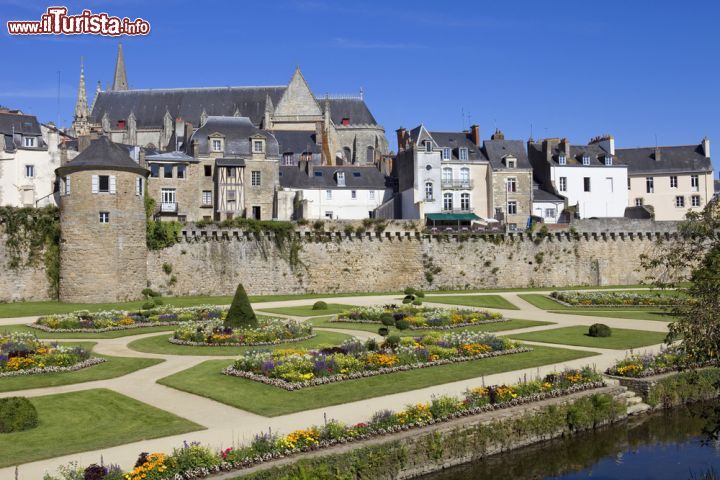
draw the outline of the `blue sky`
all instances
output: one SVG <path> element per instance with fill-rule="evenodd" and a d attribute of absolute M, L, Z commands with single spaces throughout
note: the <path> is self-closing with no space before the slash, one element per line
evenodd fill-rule
<path fill-rule="evenodd" d="M 299 0 L 221 2 L 120 0 L 67 3 L 71 14 L 84 8 L 132 18 L 143 17 L 153 25 L 148 37 L 123 38 L 130 88 L 285 84 L 298 64 L 315 93 L 357 93 L 362 86 L 367 103 L 395 146 L 395 129 L 423 123 L 433 130 L 457 130 L 477 122 L 485 139 L 499 126 L 509 138 L 527 139 L 533 129 L 534 137 L 565 136 L 577 144 L 601 133 L 614 133 L 617 146 L 662 145 L 698 143 L 705 134 L 714 142 L 715 157 L 720 159 L 719 87 L 720 6 L 718 2 L 624 1 L 517 1 L 419 1 L 407 2 Z M 48 5 L 26 0 L 0 0 L 0 17 L 3 27 L 0 49 L 3 54 L 3 73 L 0 77 L 0 103 L 38 115 L 43 122 L 59 119 L 62 126 L 71 122 L 77 86 L 80 57 L 84 56 L 90 97 L 98 79 L 105 87 L 112 78 L 117 40 L 94 36 L 70 37 L 9 37 L 4 26 L 6 20 L 38 19 Z M 60 74 L 60 101 L 58 106 L 58 70 Z"/>

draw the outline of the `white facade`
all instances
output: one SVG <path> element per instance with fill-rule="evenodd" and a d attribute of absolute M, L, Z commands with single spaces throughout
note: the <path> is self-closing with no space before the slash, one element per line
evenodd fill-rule
<path fill-rule="evenodd" d="M 623 165 L 607 166 L 551 166 L 551 180 L 559 195 L 566 197 L 568 206 L 577 205 L 580 218 L 604 217 L 623 217 L 628 202 L 627 179 L 627 167 Z"/>
<path fill-rule="evenodd" d="M 321 189 L 300 189 L 286 188 L 285 190 L 301 192 L 304 207 L 303 218 L 308 219 L 323 219 L 356 220 L 374 217 L 375 209 L 391 198 L 392 194 L 391 189 L 358 189 L 354 190 L 349 188 Z"/>
<path fill-rule="evenodd" d="M 561 213 L 564 207 L 564 202 L 560 201 L 555 201 L 541 200 L 533 199 L 533 216 L 542 218 L 544 223 L 549 224 L 553 224 L 558 222 Z"/>

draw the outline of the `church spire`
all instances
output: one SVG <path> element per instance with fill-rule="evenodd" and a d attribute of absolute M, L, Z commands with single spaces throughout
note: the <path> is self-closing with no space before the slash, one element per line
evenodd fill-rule
<path fill-rule="evenodd" d="M 118 49 L 114 77 L 112 86 L 110 90 L 113 91 L 124 91 L 128 90 L 128 85 L 126 72 L 125 67 L 123 52 L 121 43 L 118 43 Z"/>
<path fill-rule="evenodd" d="M 75 108 L 75 113 L 73 123 L 73 128 L 76 135 L 87 135 L 89 132 L 89 120 L 88 118 L 89 114 L 87 100 L 83 63 L 81 58 L 80 78 L 78 91 L 78 95 Z"/>

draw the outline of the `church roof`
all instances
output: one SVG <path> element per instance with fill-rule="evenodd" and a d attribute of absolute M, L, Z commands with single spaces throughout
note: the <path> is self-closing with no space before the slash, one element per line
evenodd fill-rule
<path fill-rule="evenodd" d="M 198 151 L 201 155 L 209 153 L 209 140 L 211 135 L 220 134 L 224 140 L 224 155 L 229 156 L 246 156 L 251 155 L 250 137 L 256 135 L 265 136 L 266 144 L 266 154 L 268 158 L 279 157 L 278 141 L 270 131 L 260 129 L 253 125 L 250 119 L 246 117 L 220 116 L 210 116 L 204 125 L 193 133 L 191 141 L 197 145 Z"/>
<path fill-rule="evenodd" d="M 341 125 L 344 118 L 348 119 L 350 125 L 359 125 L 363 124 L 376 125 L 376 121 L 363 99 L 359 97 L 355 98 L 350 97 L 348 98 L 333 98 L 326 100 L 329 102 L 332 122 L 337 126 Z M 316 98 L 322 104 L 326 101 L 322 98 Z"/>
<path fill-rule="evenodd" d="M 111 142 L 108 137 L 103 136 L 95 140 L 91 141 L 90 145 L 71 161 L 55 170 L 56 174 L 60 176 L 74 172 L 84 170 L 117 170 L 134 172 L 143 175 L 148 175 L 149 171 L 141 166 L 132 159 L 129 155 L 127 147 L 122 145 Z"/>
<path fill-rule="evenodd" d="M 321 147 L 316 142 L 316 133 L 313 131 L 289 131 L 280 130 L 272 132 L 279 144 L 280 152 L 284 153 L 289 152 L 299 154 L 307 152 L 316 153 L 321 153 Z"/>

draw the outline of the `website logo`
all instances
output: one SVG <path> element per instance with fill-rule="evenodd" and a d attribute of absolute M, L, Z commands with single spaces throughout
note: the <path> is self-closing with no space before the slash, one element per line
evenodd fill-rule
<path fill-rule="evenodd" d="M 150 31 L 150 23 L 142 18 L 132 20 L 126 17 L 122 18 L 110 15 L 104 12 L 96 13 L 86 9 L 77 15 L 68 15 L 68 7 L 58 6 L 47 7 L 46 13 L 41 16 L 40 20 L 7 21 L 7 27 L 9 35 L 77 35 L 84 34 L 110 36 L 137 35 L 148 35 Z"/>

